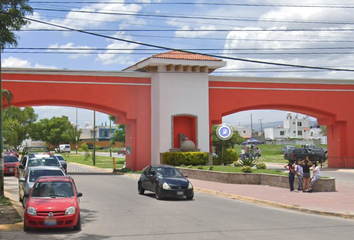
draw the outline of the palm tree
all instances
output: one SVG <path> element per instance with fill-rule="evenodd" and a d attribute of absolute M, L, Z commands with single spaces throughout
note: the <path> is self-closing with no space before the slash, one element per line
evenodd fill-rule
<path fill-rule="evenodd" d="M 109 136 L 111 136 L 111 133 L 112 129 L 111 126 L 112 121 L 115 122 L 115 117 L 111 115 L 109 115 L 109 118 L 108 116 L 110 123 L 110 131 Z M 111 137 L 110 138 L 110 157 L 112 157 L 112 144 L 113 144 L 111 140 Z"/>

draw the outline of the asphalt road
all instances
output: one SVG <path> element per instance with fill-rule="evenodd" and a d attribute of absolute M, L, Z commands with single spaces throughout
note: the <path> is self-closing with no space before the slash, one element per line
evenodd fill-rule
<path fill-rule="evenodd" d="M 22 231 L 0 233 L 0 239 L 75 239 L 126 239 L 130 240 L 163 239 L 218 239 L 260 239 L 264 240 L 303 239 L 319 239 L 323 240 L 344 239 L 351 239 L 354 234 L 354 221 L 308 214 L 261 206 L 254 204 L 196 192 L 195 199 L 191 201 L 180 199 L 156 200 L 153 194 L 139 195 L 137 191 L 137 179 L 127 176 L 110 174 L 94 169 L 69 165 L 69 173 L 75 180 L 78 190 L 84 194 L 81 200 L 82 231 L 76 232 L 67 229 L 61 230 L 39 230 L 27 234 Z M 16 195 L 16 178 L 6 178 L 5 189 L 11 188 Z"/>

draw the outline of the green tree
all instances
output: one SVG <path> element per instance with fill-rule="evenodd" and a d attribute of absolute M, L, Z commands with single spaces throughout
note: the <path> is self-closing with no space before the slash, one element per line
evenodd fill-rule
<path fill-rule="evenodd" d="M 125 144 L 126 127 L 124 124 L 120 124 L 119 126 L 118 124 L 116 131 L 114 132 L 113 141 L 118 142 L 123 142 Z"/>
<path fill-rule="evenodd" d="M 27 138 L 28 131 L 33 123 L 37 120 L 38 116 L 34 111 L 33 107 L 28 107 L 21 109 L 14 106 L 10 106 L 3 111 L 4 136 L 4 138 L 9 146 L 16 146 L 20 144 L 23 140 Z"/>
<path fill-rule="evenodd" d="M 61 117 L 54 117 L 50 120 L 46 119 L 42 119 L 38 122 L 34 124 L 29 132 L 29 136 L 34 140 L 41 140 L 51 144 L 52 146 L 56 146 L 60 144 L 60 143 L 64 143 L 75 142 L 75 128 L 69 121 L 68 116 L 63 116 Z"/>
<path fill-rule="evenodd" d="M 216 154 L 218 155 L 218 161 L 220 161 L 220 163 L 228 163 L 230 159 L 226 159 L 227 158 L 229 158 L 229 153 L 225 151 L 227 150 L 225 149 L 233 149 L 236 144 L 241 144 L 244 140 L 245 139 L 241 137 L 237 131 L 235 131 L 230 139 L 226 140 L 222 140 L 217 137 L 216 132 L 218 126 L 214 125 L 216 126 L 212 126 L 212 132 L 211 136 L 212 140 L 212 145 L 215 146 L 216 150 Z M 225 156 L 225 159 L 223 159 L 224 158 Z"/>
<path fill-rule="evenodd" d="M 323 136 L 327 136 L 327 126 L 323 126 L 319 127 L 321 128 L 321 133 Z"/>
<path fill-rule="evenodd" d="M 34 10 L 27 4 L 28 0 L 1 0 L 0 5 L 0 87 L 2 96 L 0 106 L 1 106 L 0 111 L 0 197 L 4 197 L 4 181 L 3 162 L 3 158 L 2 154 L 3 150 L 3 132 L 2 113 L 2 109 L 4 97 L 1 81 L 1 53 L 5 46 L 10 45 L 18 46 L 17 37 L 12 31 L 15 30 L 20 30 L 22 26 L 28 25 L 28 22 L 22 18 L 27 14 L 31 14 Z M 8 94 L 10 91 L 5 90 Z"/>

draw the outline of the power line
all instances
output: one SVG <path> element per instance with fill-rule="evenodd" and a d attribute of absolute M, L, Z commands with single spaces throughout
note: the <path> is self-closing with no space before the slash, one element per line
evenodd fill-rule
<path fill-rule="evenodd" d="M 229 6 L 244 7 L 275 7 L 298 8 L 341 8 L 350 9 L 354 8 L 353 5 L 327 5 L 320 4 L 322 5 L 304 4 L 299 5 L 297 4 L 253 4 L 233 3 L 199 2 L 156 2 L 144 2 L 122 1 L 113 1 L 115 2 L 107 1 L 59 1 L 57 2 L 53 1 L 47 2 L 49 1 L 31 1 L 32 4 L 49 4 L 47 3 L 56 4 L 123 4 L 127 5 L 129 4 L 152 5 L 198 5 L 221 6 L 226 6 L 231 7 Z"/>
<path fill-rule="evenodd" d="M 308 22 L 310 21 L 304 22 L 305 21 L 292 20 L 288 20 L 266 19 L 261 19 L 243 18 L 237 17 L 239 18 L 223 17 L 214 17 L 196 16 L 176 15 L 168 14 L 170 15 L 154 14 L 146 14 L 123 12 L 101 12 L 103 11 L 97 12 L 91 11 L 75 10 L 69 9 L 71 10 L 60 9 L 38 8 L 33 8 L 34 10 L 41 11 L 67 12 L 83 13 L 92 14 L 106 15 L 133 16 L 147 17 L 166 18 L 178 18 L 187 19 L 210 20 L 219 20 L 226 21 L 224 20 L 231 21 L 229 20 L 236 21 L 250 21 L 255 22 L 253 21 L 260 22 L 258 21 L 271 22 L 303 23 L 310 24 L 334 24 L 347 25 L 352 24 L 354 23 L 338 22 L 315 21 Z"/>
<path fill-rule="evenodd" d="M 104 38 L 114 40 L 116 40 L 128 43 L 144 46 L 173 51 L 179 51 L 192 54 L 201 54 L 197 52 L 190 51 L 157 45 L 134 41 L 126 39 L 115 37 L 107 36 L 95 33 L 79 30 L 81 29 L 75 29 L 39 20 L 23 17 L 23 19 L 40 23 L 56 27 L 70 30 L 74 30 L 78 32 L 90 35 Z M 265 61 L 250 59 L 231 57 L 219 55 L 207 54 L 202 55 L 218 58 L 239 61 L 253 63 L 272 65 L 281 66 L 294 67 L 298 68 L 319 69 L 324 70 L 337 71 L 354 72 L 354 69 L 335 68 L 319 67 L 302 65 L 281 63 Z M 6 12 L 0 12 L 7 15 L 12 15 Z"/>

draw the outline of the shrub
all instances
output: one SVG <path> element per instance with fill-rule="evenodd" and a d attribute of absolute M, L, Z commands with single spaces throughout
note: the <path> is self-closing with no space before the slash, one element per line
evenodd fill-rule
<path fill-rule="evenodd" d="M 213 170 L 213 166 L 210 166 L 209 169 L 210 170 L 212 171 Z"/>
<path fill-rule="evenodd" d="M 242 172 L 247 173 L 251 173 L 252 172 L 252 168 L 249 166 L 244 166 L 241 168 Z"/>
<path fill-rule="evenodd" d="M 241 161 L 234 161 L 234 163 L 233 163 L 235 167 L 240 167 L 243 165 L 239 162 Z"/>
<path fill-rule="evenodd" d="M 227 165 L 232 163 L 238 159 L 238 155 L 234 149 L 226 149 L 223 154 L 217 157 L 215 155 L 213 158 L 213 164 L 216 165 L 223 165 L 221 164 Z"/>
<path fill-rule="evenodd" d="M 202 165 L 206 165 L 209 161 L 209 153 L 201 152 L 164 152 L 166 153 L 162 153 L 162 163 L 174 166 L 189 165 L 195 166 Z"/>
<path fill-rule="evenodd" d="M 203 166 L 198 166 L 197 169 L 202 169 L 203 171 Z"/>
<path fill-rule="evenodd" d="M 256 166 L 257 169 L 266 169 L 267 168 L 265 163 L 257 163 Z"/>
<path fill-rule="evenodd" d="M 239 160 L 239 161 L 242 167 L 243 166 L 247 166 L 252 167 L 256 165 L 255 160 L 250 158 L 244 158 L 246 159 L 241 160 L 243 159 Z"/>

